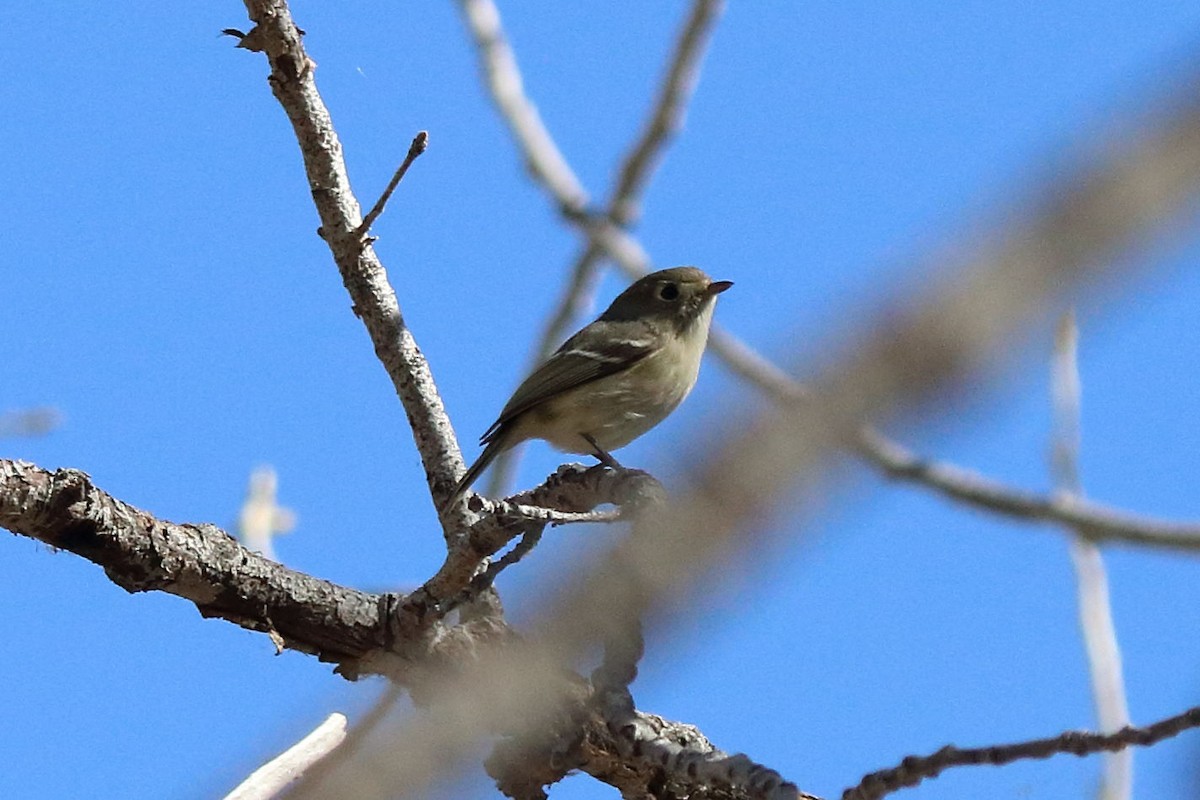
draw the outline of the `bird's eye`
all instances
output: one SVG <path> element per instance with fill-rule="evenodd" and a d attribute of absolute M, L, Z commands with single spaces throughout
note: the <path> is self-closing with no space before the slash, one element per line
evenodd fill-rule
<path fill-rule="evenodd" d="M 679 297 L 679 287 L 674 283 L 665 283 L 658 289 L 658 297 L 663 300 L 668 301 L 673 301 Z"/>

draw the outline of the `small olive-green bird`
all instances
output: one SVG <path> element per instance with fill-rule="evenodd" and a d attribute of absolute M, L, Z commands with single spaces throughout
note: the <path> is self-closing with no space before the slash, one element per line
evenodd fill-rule
<path fill-rule="evenodd" d="M 576 333 L 521 383 L 480 441 L 486 448 L 457 484 L 445 507 L 453 505 L 499 454 L 528 439 L 542 439 L 563 452 L 595 455 L 601 462 L 616 465 L 609 453 L 626 445 L 660 423 L 683 401 L 695 384 L 707 338 L 717 295 L 733 286 L 731 281 L 715 281 L 695 267 L 674 267 L 649 274 L 633 283 L 594 321 Z"/>

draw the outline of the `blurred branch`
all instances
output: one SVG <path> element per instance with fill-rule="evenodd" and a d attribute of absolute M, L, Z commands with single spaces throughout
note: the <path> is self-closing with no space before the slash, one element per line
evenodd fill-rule
<path fill-rule="evenodd" d="M 237 532 L 239 540 L 250 550 L 259 553 L 270 560 L 276 560 L 273 541 L 275 536 L 292 531 L 297 519 L 294 512 L 277 504 L 278 475 L 271 466 L 262 466 L 251 472 L 247 493 L 238 517 Z"/>
<path fill-rule="evenodd" d="M 587 194 L 540 118 L 533 103 L 525 93 L 521 73 L 502 26 L 499 11 L 493 0 L 458 0 L 466 25 L 475 43 L 482 75 L 495 103 L 534 179 L 543 187 L 565 219 L 588 238 L 573 274 L 572 283 L 580 293 L 588 286 L 584 264 L 602 254 L 612 259 L 633 279 L 650 272 L 651 260 L 637 239 L 624 230 L 623 224 L 633 218 L 646 172 L 682 117 L 708 34 L 724 3 L 696 0 L 677 45 L 675 55 L 647 127 L 624 162 L 608 213 L 589 212 Z M 794 398 L 792 382 L 744 343 L 714 327 L 709 346 L 733 371 L 779 397 Z M 542 341 L 556 341 L 555 325 L 564 331 L 571 319 L 566 313 L 574 299 L 570 287 Z"/>
<path fill-rule="evenodd" d="M 1178 715 L 1164 719 L 1144 727 L 1126 727 L 1112 733 L 1104 734 L 1081 731 L 1067 731 L 1055 737 L 1005 745 L 966 749 L 948 746 L 928 756 L 908 756 L 898 767 L 869 774 L 857 786 L 846 789 L 841 800 L 877 800 L 900 789 L 917 785 L 925 779 L 936 777 L 949 768 L 959 766 L 989 765 L 1000 766 L 1027 759 L 1043 759 L 1059 754 L 1085 756 L 1104 751 L 1115 752 L 1134 746 L 1150 746 L 1192 728 L 1200 727 L 1200 707 L 1194 707 Z"/>
<path fill-rule="evenodd" d="M 269 800 L 279 795 L 286 787 L 341 744 L 346 735 L 346 719 L 344 715 L 334 712 L 310 733 L 290 748 L 255 771 L 242 783 L 226 796 L 224 800 Z"/>
<path fill-rule="evenodd" d="M 62 415 L 58 410 L 52 407 L 40 407 L 0 413 L 0 438 L 13 437 L 34 437 L 43 436 L 51 432 L 62 424 Z"/>
<path fill-rule="evenodd" d="M 1102 732 L 1118 731 L 1130 724 L 1120 653 L 1109 597 L 1108 581 L 1099 546 L 1077 534 L 1071 537 L 1070 552 L 1076 578 L 1080 626 L 1085 645 L 1099 727 Z M 1078 331 L 1073 309 L 1062 316 L 1056 333 L 1051 381 L 1055 419 L 1051 460 L 1059 495 L 1076 498 L 1083 494 L 1079 472 L 1079 453 L 1081 438 L 1081 385 L 1078 361 Z M 1133 752 L 1126 749 L 1106 754 L 1102 779 L 1098 795 L 1099 800 L 1127 800 L 1132 796 Z"/>
<path fill-rule="evenodd" d="M 286 800 L 293 800 L 310 795 L 313 786 L 319 785 L 326 775 L 350 761 L 356 756 L 363 741 L 374 732 L 395 707 L 403 695 L 403 689 L 395 683 L 389 682 L 383 692 L 372 704 L 367 713 L 351 727 L 346 734 L 343 743 L 330 756 L 316 763 L 312 769 L 306 771 L 289 791 Z"/>
<path fill-rule="evenodd" d="M 631 145 L 620 167 L 605 216 L 617 226 L 628 226 L 640 216 L 641 196 L 665 148 L 681 128 L 688 104 L 696 86 L 709 39 L 724 6 L 723 0 L 694 0 L 691 10 L 683 23 L 665 75 L 643 131 Z M 583 310 L 591 306 L 597 280 L 596 268 L 605 251 L 596 241 L 588 238 L 573 266 L 562 294 L 547 322 L 531 359 L 531 369 L 547 357 L 566 337 L 572 324 Z M 492 497 L 505 491 L 521 450 L 513 449 L 501 454 L 491 468 L 487 494 Z M 554 140 L 544 128 L 539 139 L 523 138 L 517 134 L 518 126 L 511 119 L 509 125 L 519 146 Z M 514 57 L 491 70 L 506 66 L 520 73 Z M 500 30 L 498 13 L 493 6 L 490 18 L 495 20 L 495 29 Z M 497 106 L 503 115 L 506 109 L 497 101 Z"/>
<path fill-rule="evenodd" d="M 302 37 L 284 0 L 244 0 L 254 28 L 239 40 L 242 47 L 266 53 L 271 71 L 269 82 L 273 92 L 289 118 L 298 142 L 313 200 L 321 221 L 320 234 L 329 247 L 352 300 L 354 311 L 363 320 L 378 355 L 405 410 L 426 475 L 435 509 L 443 506 L 463 468 L 460 450 L 427 363 L 401 313 L 396 296 L 381 262 L 359 230 L 363 223 L 360 205 L 352 192 L 339 139 L 315 83 L 313 65 L 302 44 Z M 452 530 L 469 522 L 460 510 L 444 521 L 445 536 L 449 539 Z"/>
<path fill-rule="evenodd" d="M 610 203 L 608 215 L 614 223 L 624 226 L 640 217 L 640 200 L 645 187 L 667 144 L 681 129 L 688 104 L 698 82 L 700 68 L 712 31 L 724 8 L 724 0 L 694 0 L 677 40 L 666 76 L 662 82 L 650 118 L 638 140 L 634 143 L 623 164 Z"/>
<path fill-rule="evenodd" d="M 498 10 L 491 0 L 458 0 L 479 53 L 482 75 L 501 114 L 508 123 L 533 178 L 545 186 L 558 201 L 564 213 L 579 214 L 584 212 L 589 201 L 586 192 L 542 122 L 535 105 L 525 93 L 521 75 L 501 24 Z"/>

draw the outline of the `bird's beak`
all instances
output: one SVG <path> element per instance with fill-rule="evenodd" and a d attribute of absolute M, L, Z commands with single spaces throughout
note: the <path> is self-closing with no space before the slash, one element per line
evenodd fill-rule
<path fill-rule="evenodd" d="M 722 281 L 713 281 L 706 287 L 705 292 L 706 295 L 711 297 L 721 293 L 727 290 L 733 286 L 733 282 L 724 280 Z"/>

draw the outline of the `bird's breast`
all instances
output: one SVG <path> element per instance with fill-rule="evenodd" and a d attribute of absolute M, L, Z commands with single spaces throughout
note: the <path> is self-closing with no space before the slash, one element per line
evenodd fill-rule
<path fill-rule="evenodd" d="M 531 410 L 527 433 L 530 438 L 541 438 L 564 452 L 589 453 L 593 450 L 580 434 L 587 433 L 606 451 L 619 449 L 645 433 L 662 421 L 684 400 L 696 382 L 704 344 L 692 347 L 683 337 L 670 337 L 669 344 L 625 370 L 581 386 Z"/>

